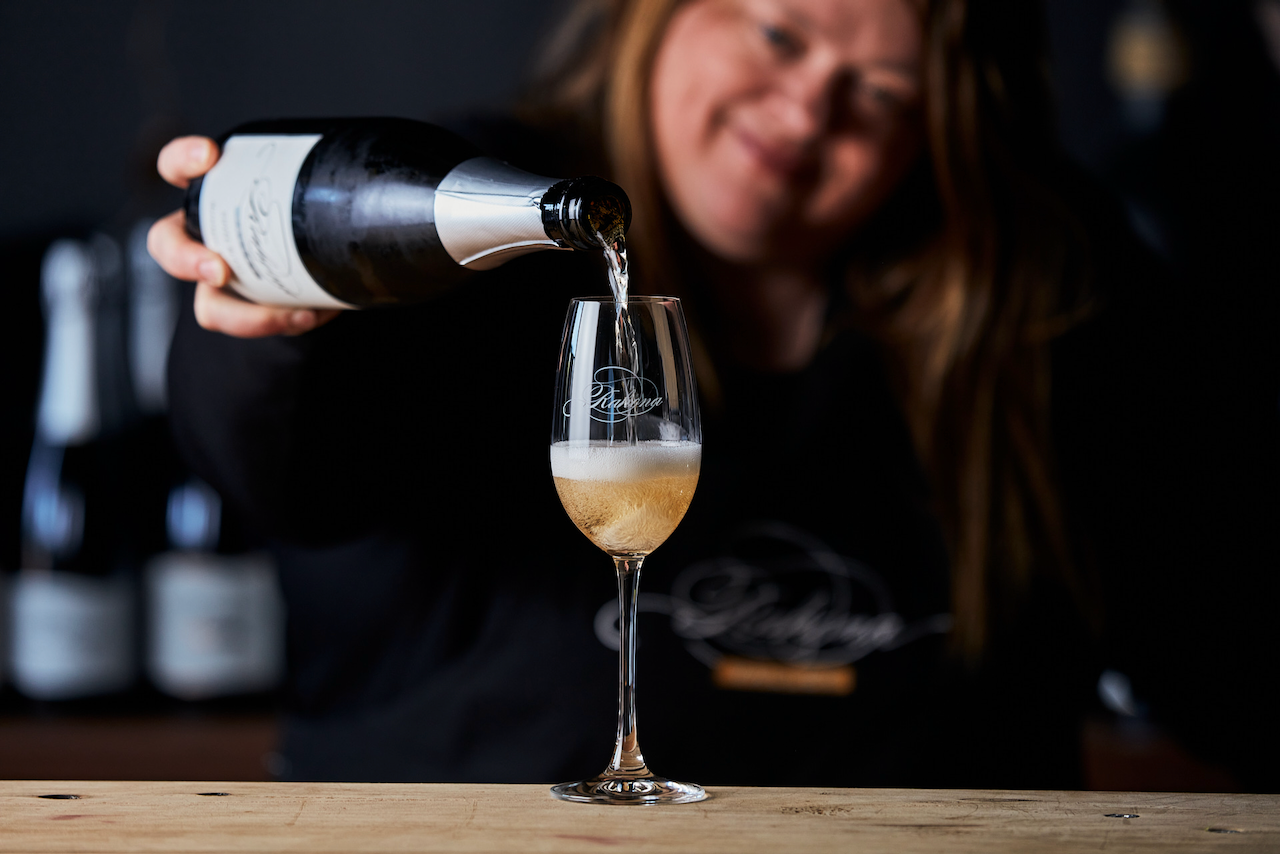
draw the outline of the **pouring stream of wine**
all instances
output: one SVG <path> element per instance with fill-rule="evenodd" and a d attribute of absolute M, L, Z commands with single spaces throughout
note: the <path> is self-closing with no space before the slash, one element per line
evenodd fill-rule
<path fill-rule="evenodd" d="M 626 363 L 620 366 L 639 374 L 641 366 L 636 338 L 627 305 L 629 284 L 628 267 L 625 238 L 621 221 L 606 235 L 597 229 L 596 236 L 602 245 L 609 272 L 610 285 L 615 299 L 616 309 L 616 346 L 620 360 Z M 623 419 L 628 444 L 633 445 L 637 442 L 634 424 L 631 419 Z"/>

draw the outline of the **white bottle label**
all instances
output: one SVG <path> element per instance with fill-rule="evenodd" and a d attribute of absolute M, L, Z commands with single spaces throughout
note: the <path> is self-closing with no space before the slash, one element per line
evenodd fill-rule
<path fill-rule="evenodd" d="M 89 577 L 60 571 L 26 570 L 17 573 L 12 590 L 12 676 L 17 689 L 30 698 L 44 700 L 70 699 L 123 690 L 133 682 L 133 611 L 129 585 L 125 579 Z"/>
<path fill-rule="evenodd" d="M 154 557 L 147 570 L 149 613 L 148 671 L 153 682 L 164 692 L 182 699 L 193 700 L 273 689 L 283 674 L 283 604 L 276 585 L 273 561 L 263 553 L 229 556 L 192 551 L 173 551 Z"/>
<path fill-rule="evenodd" d="M 298 251 L 292 227 L 294 189 L 303 162 L 320 138 L 321 134 L 232 136 L 224 145 L 220 159 L 204 178 L 199 199 L 200 227 L 205 244 L 226 259 L 233 272 L 232 286 L 241 294 L 260 304 L 330 308 L 354 308 L 328 294 L 307 272 Z"/>

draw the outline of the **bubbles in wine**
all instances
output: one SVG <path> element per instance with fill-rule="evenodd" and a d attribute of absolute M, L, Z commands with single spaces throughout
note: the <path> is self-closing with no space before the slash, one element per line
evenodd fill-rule
<path fill-rule="evenodd" d="M 644 556 L 660 545 L 673 532 L 687 511 L 696 487 L 700 467 L 701 445 L 691 442 L 644 441 L 633 444 L 598 442 L 584 444 L 555 443 L 551 448 L 552 473 L 561 501 L 576 526 L 601 549 L 614 556 Z"/>

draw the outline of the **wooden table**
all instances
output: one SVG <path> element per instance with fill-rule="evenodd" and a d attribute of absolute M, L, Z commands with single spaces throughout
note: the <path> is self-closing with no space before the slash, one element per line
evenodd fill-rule
<path fill-rule="evenodd" d="M 1280 796 L 956 790 L 713 788 L 709 799 L 699 804 L 649 807 L 606 807 L 555 802 L 545 786 L 408 784 L 338 784 L 0 781 L 0 852 L 418 852 L 732 852 L 736 854 L 755 852 L 1013 852 L 1280 851 Z M 41 798 L 50 794 L 79 796 L 78 800 Z"/>

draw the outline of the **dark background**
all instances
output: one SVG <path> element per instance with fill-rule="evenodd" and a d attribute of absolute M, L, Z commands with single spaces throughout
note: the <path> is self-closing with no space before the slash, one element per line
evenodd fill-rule
<path fill-rule="evenodd" d="M 252 118 L 329 115 L 394 115 L 438 120 L 471 108 L 500 108 L 514 98 L 531 55 L 564 3 L 529 0 L 471 0 L 467 3 L 321 0 L 0 0 L 0 265 L 5 297 L 0 316 L 0 572 L 14 569 L 18 558 L 18 513 L 40 368 L 42 335 L 37 294 L 39 260 L 49 240 L 177 206 L 178 194 L 155 181 L 154 154 L 163 141 L 182 132 L 214 135 Z M 1137 229 L 1186 286 L 1198 326 L 1186 345 L 1197 352 L 1186 417 L 1222 445 L 1220 471 L 1195 486 L 1222 499 L 1207 528 L 1220 532 L 1220 544 L 1205 547 L 1205 584 L 1184 578 L 1167 593 L 1152 590 L 1154 607 L 1175 609 L 1168 621 L 1192 633 L 1172 644 L 1168 665 L 1203 696 L 1191 712 L 1275 730 L 1241 687 L 1275 676 L 1249 669 L 1259 645 L 1275 647 L 1274 623 L 1232 630 L 1241 654 L 1232 658 L 1196 656 L 1196 633 L 1215 632 L 1277 594 L 1274 536 L 1280 529 L 1276 490 L 1280 369 L 1277 298 L 1280 287 L 1280 0 L 1047 0 L 1047 14 L 1063 144 L 1066 150 L 1124 202 Z M 1249 744 L 1206 745 L 1206 755 L 1240 764 Z M 1143 45 L 1169 61 L 1153 68 Z"/>
<path fill-rule="evenodd" d="M 123 204 L 130 189 L 129 166 L 161 131 L 217 133 L 247 119 L 291 116 L 388 114 L 424 118 L 478 104 L 500 105 L 509 99 L 554 4 L 513 0 L 471 0 L 461 3 L 390 0 L 279 0 L 275 2 L 176 0 L 5 0 L 0 10 L 0 88 L 4 133 L 0 135 L 0 236 L 12 237 L 105 220 Z"/>
<path fill-rule="evenodd" d="M 149 157 L 156 138 L 168 131 L 216 134 L 241 121 L 263 117 L 390 114 L 425 119 L 476 106 L 499 107 L 513 97 L 530 54 L 565 3 L 527 0 L 473 0 L 463 3 L 399 0 L 272 0 L 39 0 L 2 0 L 0 16 L 0 241 L 102 222 L 122 207 L 131 188 L 131 166 Z M 1137 0 L 1049 0 L 1047 7 L 1065 147 L 1098 172 L 1108 171 L 1141 134 L 1126 122 L 1126 109 L 1108 74 L 1108 48 L 1120 14 L 1155 4 Z M 1259 82 L 1238 77 L 1248 64 L 1253 76 L 1272 74 L 1255 21 L 1255 3 L 1239 0 L 1202 0 L 1172 4 L 1169 11 L 1187 21 L 1181 32 L 1199 52 L 1192 83 L 1217 74 L 1226 84 L 1214 95 L 1230 107 L 1263 108 L 1249 102 Z"/>

